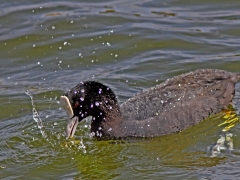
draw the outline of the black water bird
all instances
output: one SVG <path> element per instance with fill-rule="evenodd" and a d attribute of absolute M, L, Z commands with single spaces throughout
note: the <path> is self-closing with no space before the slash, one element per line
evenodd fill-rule
<path fill-rule="evenodd" d="M 226 108 L 232 101 L 235 91 L 235 84 L 240 78 L 240 74 L 228 72 L 223 70 L 211 69 L 200 69 L 171 78 L 154 87 L 148 89 L 138 94 L 119 105 L 114 92 L 108 87 L 99 82 L 91 81 L 82 82 L 73 88 L 60 98 L 62 105 L 67 112 L 68 118 L 66 137 L 72 137 L 76 130 L 78 123 L 88 116 L 92 116 L 91 127 L 91 132 L 96 136 L 109 139 L 115 138 L 134 137 L 149 137 L 158 136 L 178 132 L 198 123 L 210 115 L 217 113 Z"/>

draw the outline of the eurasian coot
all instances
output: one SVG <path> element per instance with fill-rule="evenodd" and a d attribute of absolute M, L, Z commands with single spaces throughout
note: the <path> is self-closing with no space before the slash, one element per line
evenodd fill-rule
<path fill-rule="evenodd" d="M 231 102 L 235 92 L 235 83 L 240 79 L 240 74 L 228 72 L 223 70 L 211 69 L 200 69 L 171 78 L 162 83 L 144 91 L 138 94 L 119 105 L 114 93 L 109 87 L 98 82 L 92 81 L 82 82 L 73 88 L 60 98 L 62 105 L 67 112 L 68 118 L 66 137 L 74 136 L 78 123 L 88 116 L 92 116 L 91 131 L 95 136 L 108 138 L 141 137 L 149 137 L 158 136 L 178 132 L 198 123 L 210 115 L 217 113 L 226 108 Z"/>

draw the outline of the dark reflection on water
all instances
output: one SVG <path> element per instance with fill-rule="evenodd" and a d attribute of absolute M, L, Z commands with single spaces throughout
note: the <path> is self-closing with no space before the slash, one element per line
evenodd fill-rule
<path fill-rule="evenodd" d="M 116 93 L 120 102 L 149 87 L 156 85 L 166 79 L 185 72 L 199 68 L 216 68 L 239 72 L 240 66 L 239 55 L 240 43 L 239 28 L 240 22 L 239 3 L 235 0 L 224 2 L 212 0 L 191 2 L 183 0 L 161 1 L 152 0 L 138 1 L 56 1 L 52 2 L 35 0 L 30 2 L 6 1 L 1 3 L 0 14 L 0 46 L 1 50 L 0 75 L 0 104 L 1 108 L 0 117 L 0 179 L 97 179 L 121 179 L 125 178 L 142 179 L 239 179 L 240 144 L 238 140 L 239 132 L 239 125 L 232 129 L 234 149 L 230 154 L 224 149 L 217 157 L 211 157 L 205 148 L 217 141 L 222 129 L 216 126 L 223 121 L 218 117 L 206 120 L 198 125 L 180 133 L 146 140 L 130 140 L 123 142 L 96 141 L 89 136 L 89 120 L 79 126 L 76 139 L 83 142 L 84 147 L 79 144 L 70 148 L 65 146 L 67 142 L 64 137 L 66 118 L 65 112 L 59 107 L 59 96 L 78 82 L 91 79 L 103 82 L 111 87 Z M 43 139 L 31 114 L 32 108 L 28 97 L 24 93 L 28 89 L 34 96 L 36 107 L 45 126 L 49 138 Z M 236 109 L 240 109 L 240 86 L 238 82 L 234 102 Z"/>

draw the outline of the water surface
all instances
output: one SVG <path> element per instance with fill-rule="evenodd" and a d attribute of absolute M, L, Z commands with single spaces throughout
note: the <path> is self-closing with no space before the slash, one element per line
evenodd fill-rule
<path fill-rule="evenodd" d="M 122 142 L 104 141 L 97 141 L 89 135 L 89 119 L 80 124 L 75 138 L 82 143 L 67 148 L 64 136 L 66 121 L 66 115 L 59 105 L 59 96 L 76 84 L 81 81 L 92 80 L 103 82 L 111 87 L 121 103 L 141 91 L 176 75 L 200 68 L 217 68 L 235 72 L 240 72 L 240 30 L 240 3 L 236 0 L 231 0 L 227 2 L 214 0 L 190 2 L 183 0 L 159 1 L 155 0 L 133 1 L 59 1 L 49 2 L 44 0 L 26 1 L 18 1 L 10 0 L 1 3 L 0 12 L 0 104 L 1 108 L 0 117 L 0 179 L 126 179 L 239 179 L 240 153 L 239 132 L 239 125 L 230 130 L 233 135 L 234 149 L 231 153 L 224 149 L 216 156 L 212 158 L 206 148 L 218 140 L 222 128 L 216 126 L 223 121 L 220 117 L 211 118 L 199 124 L 180 133 L 146 140 L 131 140 Z M 36 108 L 44 124 L 47 138 L 43 138 L 41 132 L 33 118 L 30 98 L 25 94 L 26 89 L 33 95 Z M 235 108 L 240 109 L 240 82 L 236 86 L 236 95 L 234 101 Z"/>

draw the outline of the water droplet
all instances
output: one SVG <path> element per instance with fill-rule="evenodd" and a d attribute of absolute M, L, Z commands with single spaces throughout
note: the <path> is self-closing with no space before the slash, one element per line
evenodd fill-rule
<path fill-rule="evenodd" d="M 90 134 L 90 138 L 91 137 L 95 136 L 95 132 L 91 132 Z"/>
<path fill-rule="evenodd" d="M 56 122 L 54 122 L 55 127 L 57 125 L 59 124 Z"/>
<path fill-rule="evenodd" d="M 95 105 L 98 106 L 99 106 L 99 102 L 95 102 Z"/>
<path fill-rule="evenodd" d="M 111 46 L 112 45 L 108 42 L 107 41 L 107 46 Z"/>
<path fill-rule="evenodd" d="M 162 105 L 164 102 L 162 99 L 161 101 Z"/>
<path fill-rule="evenodd" d="M 64 42 L 64 45 L 68 44 L 66 43 L 68 42 Z"/>
<path fill-rule="evenodd" d="M 109 128 L 108 131 L 111 131 L 112 129 L 113 128 Z"/>
<path fill-rule="evenodd" d="M 116 55 L 115 53 L 115 57 L 118 57 L 117 53 Z"/>

